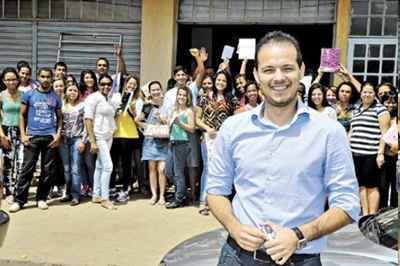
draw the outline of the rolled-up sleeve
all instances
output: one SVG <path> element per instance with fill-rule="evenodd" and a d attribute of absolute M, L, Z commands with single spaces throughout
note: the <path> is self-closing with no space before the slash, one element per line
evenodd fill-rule
<path fill-rule="evenodd" d="M 209 161 L 208 174 L 206 188 L 207 194 L 218 195 L 222 195 L 226 196 L 231 194 L 232 192 L 235 168 L 232 151 L 232 144 L 230 138 L 230 133 L 233 130 L 229 127 L 229 123 L 224 123 L 219 132 L 214 143 L 214 153 Z"/>
<path fill-rule="evenodd" d="M 328 194 L 328 200 L 330 208 L 337 207 L 343 210 L 351 217 L 354 222 L 358 221 L 360 210 L 359 188 L 355 173 L 352 155 L 344 129 L 337 123 L 335 130 L 332 131 L 328 137 L 327 142 L 327 155 L 325 165 L 324 181 Z"/>

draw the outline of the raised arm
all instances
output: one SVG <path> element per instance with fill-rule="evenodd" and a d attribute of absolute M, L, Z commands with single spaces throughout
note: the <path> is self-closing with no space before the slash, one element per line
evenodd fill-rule
<path fill-rule="evenodd" d="M 194 58 L 196 62 L 197 66 L 194 72 L 196 75 L 195 81 L 194 82 L 196 83 L 197 87 L 199 87 L 201 86 L 201 82 L 204 76 L 205 72 L 204 61 L 203 63 L 202 57 L 204 60 L 204 55 L 201 55 L 201 53 L 199 49 L 195 48 L 191 48 L 190 51 L 191 54 Z M 203 52 L 204 54 L 204 51 Z"/>
<path fill-rule="evenodd" d="M 360 94 L 361 88 L 361 84 L 346 68 L 341 64 L 340 63 L 340 67 L 338 72 L 336 72 L 340 77 L 343 81 L 347 82 L 351 82 L 355 87 Z"/>
<path fill-rule="evenodd" d="M 118 45 L 114 45 L 114 52 L 117 57 L 117 73 L 118 73 L 126 74 L 127 73 L 126 69 L 126 65 L 123 56 L 123 51 L 122 46 Z"/>
<path fill-rule="evenodd" d="M 239 74 L 242 75 L 246 75 L 246 71 L 247 63 L 248 61 L 246 57 L 244 60 L 243 58 L 243 62 L 242 60 L 240 71 Z"/>

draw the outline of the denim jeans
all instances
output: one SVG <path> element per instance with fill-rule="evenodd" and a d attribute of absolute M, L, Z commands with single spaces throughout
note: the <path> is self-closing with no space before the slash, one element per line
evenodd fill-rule
<path fill-rule="evenodd" d="M 109 189 L 110 177 L 113 169 L 113 165 L 110 152 L 111 147 L 113 138 L 106 140 L 100 139 L 96 140 L 97 148 L 97 155 L 96 166 L 94 174 L 93 187 L 93 195 L 99 197 L 100 197 L 104 200 L 109 200 Z"/>
<path fill-rule="evenodd" d="M 80 155 L 78 149 L 78 144 L 81 142 L 80 137 L 71 138 L 67 138 L 63 137 L 61 143 L 59 151 L 63 162 L 66 187 L 67 188 L 66 193 L 67 197 L 71 195 L 74 199 L 80 199 L 80 186 L 81 182 L 80 165 Z"/>
<path fill-rule="evenodd" d="M 181 202 L 184 200 L 186 193 L 186 179 L 184 173 L 185 166 L 187 165 L 187 161 L 190 154 L 190 142 L 176 142 L 171 144 L 171 147 L 173 159 L 173 163 L 174 181 L 176 187 L 175 198 L 176 202 Z"/>
<path fill-rule="evenodd" d="M 81 181 L 84 186 L 89 186 L 87 187 L 93 188 L 93 178 L 95 170 L 96 158 L 97 158 L 96 154 L 92 154 L 90 151 L 90 146 L 92 145 L 88 141 L 85 145 L 85 149 L 83 153 L 81 155 L 80 165 L 81 173 Z"/>
<path fill-rule="evenodd" d="M 225 243 L 221 251 L 220 257 L 219 259 L 218 266 L 240 266 L 244 265 L 249 266 L 274 266 L 277 264 L 270 264 L 272 263 L 258 261 L 253 259 L 253 256 L 249 256 L 249 255 L 243 252 L 236 250 L 226 243 Z M 320 256 L 316 256 L 299 261 L 293 262 L 292 266 L 321 266 Z"/>
<path fill-rule="evenodd" d="M 20 175 L 17 182 L 15 197 L 15 201 L 19 203 L 22 207 L 27 201 L 30 186 L 39 156 L 41 154 L 41 175 L 37 187 L 36 202 L 41 200 L 46 201 L 48 196 L 54 175 L 55 170 L 54 161 L 58 148 L 49 148 L 48 146 L 53 140 L 53 136 L 33 136 L 30 140 L 31 144 L 28 146 L 24 146 L 24 155 L 23 164 Z"/>
<path fill-rule="evenodd" d="M 205 186 L 207 181 L 208 169 L 208 157 L 206 144 L 204 140 L 203 141 L 201 144 L 201 152 L 203 163 L 203 169 L 200 180 L 200 203 L 205 203 L 206 201 L 206 190 Z"/>

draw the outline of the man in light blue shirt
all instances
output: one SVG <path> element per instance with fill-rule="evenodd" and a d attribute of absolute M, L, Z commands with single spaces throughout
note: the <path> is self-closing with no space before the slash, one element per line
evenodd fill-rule
<path fill-rule="evenodd" d="M 358 187 L 351 154 L 344 129 L 336 122 L 308 108 L 297 97 L 297 88 L 303 74 L 301 70 L 302 56 L 297 41 L 290 35 L 280 32 L 270 32 L 257 44 L 254 75 L 265 97 L 265 102 L 253 110 L 228 118 L 222 126 L 215 142 L 215 156 L 209 167 L 207 190 L 209 207 L 215 216 L 229 233 L 229 238 L 222 250 L 219 265 L 261 265 L 253 256 L 253 252 L 261 247 L 269 256 L 257 251 L 256 258 L 283 266 L 288 260 L 295 266 L 316 266 L 321 265 L 319 254 L 326 244 L 325 236 L 352 222 L 357 220 L 360 209 Z M 262 225 L 268 225 L 273 231 L 274 237 L 267 236 Z M 228 197 L 232 192 L 233 187 L 237 191 L 231 204 Z M 330 209 L 324 213 L 324 206 L 327 199 Z"/>

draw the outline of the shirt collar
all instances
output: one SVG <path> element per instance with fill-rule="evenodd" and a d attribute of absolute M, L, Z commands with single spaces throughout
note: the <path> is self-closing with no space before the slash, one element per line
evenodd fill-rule
<path fill-rule="evenodd" d="M 265 120 L 263 115 L 264 113 L 266 103 L 265 101 L 260 104 L 255 108 L 249 112 L 253 113 L 251 115 L 251 119 L 254 124 L 261 127 L 266 127 L 281 130 L 287 129 L 297 122 L 299 122 L 304 121 L 304 120 L 309 118 L 310 114 L 310 112 L 309 107 L 304 104 L 303 102 L 298 100 L 297 102 L 296 109 L 297 107 L 296 112 L 292 120 L 284 126 L 280 127 L 270 122 Z"/>

